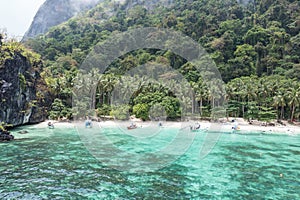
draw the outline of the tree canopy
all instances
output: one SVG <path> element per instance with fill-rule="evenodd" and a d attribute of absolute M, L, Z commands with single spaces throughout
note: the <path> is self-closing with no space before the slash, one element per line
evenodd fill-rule
<path fill-rule="evenodd" d="M 168 7 L 158 6 L 152 10 L 148 10 L 142 5 L 137 5 L 129 8 L 123 5 L 112 5 L 105 2 L 85 13 L 51 29 L 48 33 L 37 38 L 27 41 L 26 45 L 42 55 L 46 66 L 43 73 L 47 83 L 52 92 L 55 99 L 53 107 L 64 106 L 71 109 L 71 89 L 73 80 L 81 63 L 96 44 L 105 41 L 113 32 L 121 32 L 140 27 L 150 27 L 167 28 L 182 32 L 203 46 L 215 62 L 226 84 L 228 100 L 228 116 L 251 118 L 265 120 L 273 118 L 293 120 L 299 118 L 300 110 L 299 90 L 300 70 L 300 5 L 298 0 L 280 0 L 274 1 L 256 0 L 244 2 L 233 0 L 199 0 L 195 1 L 175 0 L 173 5 Z M 145 63 L 159 60 L 179 70 L 193 87 L 196 93 L 193 99 L 192 110 L 199 109 L 201 116 L 210 115 L 212 99 L 209 91 L 202 82 L 198 72 L 182 58 L 172 52 L 167 52 L 155 49 L 141 49 L 122 56 L 114 62 L 99 83 L 96 97 L 97 107 L 105 113 L 114 112 L 114 108 L 110 106 L 111 93 L 114 89 L 115 80 L 127 71 Z M 158 104 L 163 105 L 168 116 L 172 118 L 180 116 L 180 109 L 173 95 L 166 91 L 152 90 L 154 86 L 148 86 L 148 89 L 140 90 L 133 96 L 133 100 L 129 104 L 129 111 L 144 119 L 148 118 L 151 105 Z M 70 117 L 70 113 L 65 115 Z"/>

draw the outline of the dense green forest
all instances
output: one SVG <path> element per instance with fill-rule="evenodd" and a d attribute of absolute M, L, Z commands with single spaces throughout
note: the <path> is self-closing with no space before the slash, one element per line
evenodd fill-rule
<path fill-rule="evenodd" d="M 214 60 L 226 84 L 228 107 L 227 116 L 241 117 L 261 120 L 280 119 L 299 119 L 300 107 L 300 2 L 296 0 L 256 0 L 244 3 L 233 0 L 175 0 L 173 5 L 168 7 L 159 6 L 153 10 L 147 11 L 143 6 L 137 5 L 127 10 L 125 5 L 114 5 L 104 2 L 91 10 L 72 19 L 65 23 L 51 29 L 47 34 L 27 41 L 26 46 L 41 55 L 44 60 L 44 68 L 42 74 L 53 97 L 53 103 L 49 114 L 51 118 L 67 117 L 72 119 L 72 86 L 80 65 L 94 46 L 105 40 L 113 33 L 120 32 L 139 27 L 151 27 L 166 28 L 181 32 L 187 35 L 204 47 Z M 194 68 L 182 58 L 170 52 L 150 49 L 142 49 L 125 55 L 113 63 L 102 78 L 97 88 L 96 101 L 96 107 L 98 115 L 107 115 L 111 114 L 125 120 L 127 108 L 133 114 L 144 119 L 148 119 L 150 109 L 152 105 L 160 105 L 164 107 L 169 119 L 175 119 L 180 117 L 180 106 L 176 97 L 166 88 L 151 84 L 142 86 L 133 96 L 129 105 L 122 107 L 111 107 L 110 97 L 115 84 L 125 71 L 132 69 L 148 62 L 159 61 L 169 65 L 182 73 L 194 89 L 196 104 L 191 104 L 193 112 L 198 109 L 200 117 L 210 117 L 212 98 L 211 94 L 200 76 Z M 112 14 L 107 14 L 109 9 Z"/>

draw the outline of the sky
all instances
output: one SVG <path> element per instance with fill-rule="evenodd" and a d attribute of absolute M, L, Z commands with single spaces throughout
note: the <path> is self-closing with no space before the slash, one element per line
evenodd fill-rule
<path fill-rule="evenodd" d="M 45 1 L 46 0 L 0 0 L 0 29 L 2 29 L 2 31 L 5 27 L 9 36 L 9 37 L 20 38 L 22 37 L 30 26 L 31 23 L 38 9 Z"/>

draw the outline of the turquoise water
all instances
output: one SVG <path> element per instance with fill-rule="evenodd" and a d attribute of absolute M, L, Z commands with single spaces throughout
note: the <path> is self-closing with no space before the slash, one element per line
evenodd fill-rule
<path fill-rule="evenodd" d="M 180 158 L 163 168 L 152 172 L 134 173 L 126 171 L 119 171 L 93 157 L 82 142 L 75 129 L 68 129 L 56 128 L 52 130 L 30 127 L 24 127 L 30 134 L 21 135 L 14 132 L 15 137 L 23 139 L 8 143 L 0 143 L 0 199 L 223 199 L 300 199 L 300 136 L 250 134 L 246 135 L 230 134 L 222 134 L 218 142 L 211 152 L 203 159 L 199 159 L 199 151 L 203 143 L 206 133 L 198 132 L 192 145 Z M 177 129 L 163 129 L 157 138 L 143 139 L 138 140 L 115 129 L 103 129 L 104 133 L 108 135 L 119 149 L 126 152 L 137 153 L 154 152 L 173 140 Z"/>

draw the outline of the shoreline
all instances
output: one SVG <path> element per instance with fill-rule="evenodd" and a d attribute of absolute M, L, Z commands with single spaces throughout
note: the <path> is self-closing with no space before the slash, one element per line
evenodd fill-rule
<path fill-rule="evenodd" d="M 220 131 L 227 133 L 231 133 L 246 134 L 252 133 L 275 134 L 298 135 L 300 135 L 300 127 L 293 125 L 289 124 L 285 126 L 280 125 L 272 126 L 251 125 L 244 121 L 239 121 L 237 127 L 238 127 L 236 131 L 233 131 L 232 127 L 234 126 L 234 123 L 229 122 L 221 123 L 216 123 L 205 121 L 200 121 L 178 122 L 169 122 L 171 121 L 162 122 L 162 127 L 167 128 L 175 128 L 177 129 L 188 128 L 196 123 L 200 124 L 200 130 L 204 131 L 205 130 L 213 130 L 214 127 L 218 127 Z M 105 128 L 110 128 L 117 127 L 126 129 L 131 123 L 135 123 L 139 128 L 154 127 L 158 127 L 158 121 L 144 121 L 146 122 L 138 121 L 120 121 L 122 122 L 111 120 L 96 122 L 93 121 L 94 127 Z M 79 124 L 84 124 L 84 121 L 80 121 L 62 122 L 52 120 L 48 120 L 35 125 L 31 125 L 31 127 L 36 128 L 48 128 L 48 122 L 52 122 L 55 128 L 75 128 Z"/>

